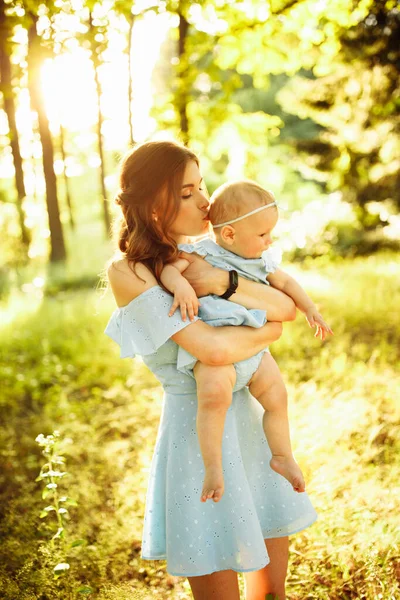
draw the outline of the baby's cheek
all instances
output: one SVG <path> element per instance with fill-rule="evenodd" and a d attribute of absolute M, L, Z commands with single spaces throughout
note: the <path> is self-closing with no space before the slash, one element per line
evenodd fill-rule
<path fill-rule="evenodd" d="M 257 245 L 257 249 L 258 253 L 262 253 L 265 249 L 265 244 L 261 237 Z"/>

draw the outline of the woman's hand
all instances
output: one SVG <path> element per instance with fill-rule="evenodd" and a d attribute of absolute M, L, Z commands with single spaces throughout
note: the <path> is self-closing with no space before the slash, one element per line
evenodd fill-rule
<path fill-rule="evenodd" d="M 198 297 L 205 296 L 209 294 L 214 294 L 221 295 L 225 292 L 229 285 L 229 276 L 228 272 L 218 268 L 215 268 L 198 255 L 189 253 L 181 252 L 179 255 L 188 260 L 190 264 L 182 274 L 194 289 Z"/>

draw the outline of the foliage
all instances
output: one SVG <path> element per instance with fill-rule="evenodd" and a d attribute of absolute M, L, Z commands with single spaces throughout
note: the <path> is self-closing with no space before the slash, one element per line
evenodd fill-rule
<path fill-rule="evenodd" d="M 296 76 L 279 96 L 285 110 L 317 121 L 325 129 L 319 136 L 311 140 L 293 140 L 294 149 L 293 160 L 303 175 L 321 180 L 329 191 L 340 190 L 345 200 L 357 205 L 358 216 L 364 227 L 372 229 L 379 225 L 388 225 L 391 214 L 396 213 L 400 207 L 399 183 L 400 179 L 400 167 L 399 163 L 400 99 L 399 77 L 400 59 L 398 40 L 400 33 L 400 14 L 395 2 L 381 0 L 372 4 L 364 19 L 350 27 L 340 26 L 335 33 L 338 45 L 337 55 L 332 65 L 313 69 L 318 78 L 311 80 Z M 367 210 L 376 202 L 386 205 L 380 212 Z"/>
<path fill-rule="evenodd" d="M 378 225 L 392 225 L 394 212 L 398 209 L 398 50 L 397 45 L 399 13 L 393 0 L 316 3 L 311 0 L 279 0 L 269 3 L 202 0 L 196 3 L 174 0 L 133 4 L 123 0 L 76 3 L 47 1 L 36 3 L 11 0 L 7 5 L 7 18 L 16 35 L 9 46 L 13 64 L 15 93 L 21 99 L 26 87 L 25 69 L 21 68 L 26 58 L 26 40 L 20 30 L 28 28 L 27 13 L 35 15 L 46 56 L 54 58 L 78 45 L 84 56 L 91 55 L 99 70 L 99 82 L 107 70 L 117 34 L 121 60 L 126 65 L 127 33 L 133 18 L 137 22 L 148 12 L 170 15 L 171 30 L 154 76 L 156 91 L 153 113 L 159 130 L 178 136 L 183 110 L 187 116 L 191 144 L 201 155 L 210 191 L 229 177 L 253 177 L 274 191 L 291 210 L 300 208 L 323 193 L 339 190 L 356 207 L 356 215 L 364 228 L 373 230 Z M 41 201 L 39 156 L 31 156 L 31 148 L 38 143 L 34 134 L 22 131 L 26 170 L 37 177 L 36 198 L 29 196 L 24 204 L 33 215 Z M 79 145 L 80 132 L 67 132 L 68 160 L 85 169 L 89 154 L 98 160 L 98 150 L 94 145 L 94 127 L 91 123 L 85 135 L 91 137 L 91 144 L 83 150 Z M 28 216 L 34 248 L 38 235 L 43 243 L 46 219 Z M 18 234 L 10 224 L 2 228 L 8 255 L 18 247 Z M 179 14 L 188 24 L 183 53 L 178 53 L 178 32 Z M 5 204 L 0 206 L 0 221 L 17 223 L 17 216 Z M 103 134 L 107 146 L 109 133 L 113 128 L 111 115 L 105 115 Z M 99 194 L 96 183 L 95 192 L 88 202 L 97 219 Z M 71 179 L 77 206 L 86 190 L 75 185 Z M 115 172 L 115 162 L 106 158 L 106 173 Z M 66 208 L 61 207 L 61 222 L 66 223 Z M 53 124 L 53 136 L 57 139 L 58 122 Z M 8 147 L 4 148 L 4 160 L 9 160 Z M 20 259 L 12 256 L 8 267 Z M 42 254 L 49 241 L 40 245 Z M 92 27 L 87 19 L 91 11 Z M 128 134 L 121 143 L 127 144 Z"/>
<path fill-rule="evenodd" d="M 211 190 L 226 178 L 247 176 L 260 180 L 274 163 L 280 176 L 268 184 L 293 207 L 301 202 L 297 190 L 304 185 L 304 180 L 312 180 L 329 192 L 341 190 L 344 200 L 356 205 L 356 215 L 364 228 L 373 229 L 379 224 L 390 225 L 398 203 L 398 127 L 397 88 L 399 63 L 397 46 L 399 13 L 393 2 L 364 0 L 352 4 L 335 0 L 327 4 L 311 2 L 244 3 L 202 2 L 193 7 L 184 2 L 178 4 L 190 26 L 184 54 L 178 58 L 176 48 L 177 27 L 171 31 L 172 40 L 165 44 L 158 80 L 164 80 L 164 85 L 159 86 L 154 114 L 161 127 L 172 129 L 176 135 L 179 130 L 178 114 L 183 101 L 188 118 L 190 143 L 205 159 L 206 166 L 211 172 Z M 178 11 L 177 3 L 166 3 L 167 10 Z M 380 211 L 375 209 L 376 203 L 383 203 Z M 319 193 L 314 182 L 314 195 Z M 290 182 L 282 184 L 282 177 Z"/>
<path fill-rule="evenodd" d="M 160 386 L 140 361 L 121 361 L 116 347 L 102 332 L 114 305 L 110 297 L 99 298 L 92 292 L 69 292 L 37 302 L 27 297 L 10 324 L 2 329 L 0 349 L 1 405 L 1 504 L 4 515 L 0 523 L 0 583 L 4 600 L 73 600 L 80 585 L 94 588 L 93 597 L 106 600 L 166 598 L 188 600 L 191 596 L 186 581 L 166 574 L 164 561 L 140 561 L 140 543 L 148 471 L 162 405 Z M 398 386 L 400 382 L 398 368 L 400 342 L 397 299 L 400 290 L 396 254 L 383 253 L 375 256 L 331 263 L 324 258 L 286 266 L 309 291 L 335 332 L 335 336 L 322 344 L 314 339 L 302 316 L 285 327 L 284 336 L 271 348 L 288 385 L 292 436 L 296 457 L 306 471 L 307 489 L 320 517 L 313 526 L 291 538 L 291 558 L 287 593 L 292 600 L 302 600 L 305 594 L 317 600 L 396 598 L 399 594 L 399 557 L 396 504 L 400 467 Z M 87 539 L 87 544 L 73 549 L 68 577 L 53 581 L 54 557 L 47 550 L 48 531 L 41 530 L 39 514 L 43 508 L 40 482 L 34 482 L 42 461 L 35 438 L 41 433 L 45 436 L 58 429 L 63 438 L 73 440 L 62 451 L 68 462 L 68 495 L 78 502 L 67 525 L 71 539 Z"/>

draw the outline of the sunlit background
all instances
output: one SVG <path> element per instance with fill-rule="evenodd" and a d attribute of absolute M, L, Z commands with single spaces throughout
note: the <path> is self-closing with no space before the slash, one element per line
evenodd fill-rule
<path fill-rule="evenodd" d="M 105 191 L 112 216 L 114 209 L 112 199 L 117 187 L 118 160 L 132 144 L 146 139 L 172 137 L 189 143 L 202 159 L 202 168 L 210 191 L 229 178 L 250 177 L 274 191 L 283 209 L 276 242 L 284 251 L 301 256 L 335 253 L 335 244 L 340 254 L 368 251 L 368 245 L 386 244 L 399 239 L 398 199 L 399 145 L 397 133 L 396 96 L 388 66 L 397 67 L 392 47 L 398 19 L 394 3 L 381 4 L 387 23 L 379 21 L 368 0 L 353 6 L 334 2 L 278 3 L 242 2 L 238 3 L 210 2 L 96 2 L 89 6 L 86 2 L 58 0 L 52 9 L 42 2 L 36 8 L 36 30 L 41 44 L 36 77 L 53 140 L 54 168 L 58 181 L 58 198 L 67 256 L 83 243 L 73 241 L 87 227 L 100 231 L 102 216 L 101 202 Z M 28 32 L 32 18 L 19 1 L 4 4 L 9 26 L 4 31 L 13 71 L 12 87 L 26 196 L 21 198 L 24 223 L 31 239 L 25 252 L 14 253 L 20 231 L 14 179 L 14 159 L 9 142 L 9 120 L 5 110 L 0 111 L 0 181 L 1 185 L 0 228 L 4 241 L 3 268 L 20 266 L 25 257 L 43 266 L 53 242 L 46 209 L 41 143 L 36 111 L 32 109 L 29 86 Z M 366 46 L 381 34 L 387 37 L 387 58 L 377 45 L 373 71 L 365 72 L 370 55 L 352 64 L 345 33 L 349 25 Z M 187 23 L 183 54 L 179 55 L 179 22 Z M 335 102 L 328 97 L 331 85 L 342 89 Z M 101 114 L 102 158 L 99 152 L 99 101 Z M 180 114 L 185 111 L 189 129 L 183 132 Z M 68 230 L 72 211 L 76 221 L 75 234 Z M 67 206 L 66 185 L 69 189 L 71 208 Z"/>

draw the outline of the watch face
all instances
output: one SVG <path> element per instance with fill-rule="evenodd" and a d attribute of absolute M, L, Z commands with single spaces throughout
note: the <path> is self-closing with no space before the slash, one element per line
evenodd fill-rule
<path fill-rule="evenodd" d="M 231 270 L 229 274 L 230 276 L 230 289 L 233 289 L 234 292 L 238 286 L 238 274 L 236 270 Z"/>

